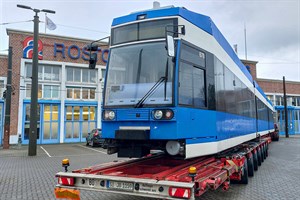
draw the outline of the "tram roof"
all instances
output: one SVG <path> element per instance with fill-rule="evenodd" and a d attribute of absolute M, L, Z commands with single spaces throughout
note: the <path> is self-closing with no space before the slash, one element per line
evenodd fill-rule
<path fill-rule="evenodd" d="M 185 8 L 179 7 L 171 7 L 167 8 L 164 8 L 147 10 L 138 12 L 132 13 L 128 15 L 116 18 L 113 21 L 112 26 L 115 26 L 130 22 L 137 21 L 139 15 L 146 15 L 147 20 L 148 19 L 161 17 L 174 16 L 180 16 L 206 32 L 213 36 L 226 52 L 231 58 L 239 67 L 241 70 L 252 83 L 254 81 L 255 86 L 260 93 L 267 99 L 263 91 L 259 86 L 253 79 L 247 68 L 245 66 L 240 60 L 232 48 L 223 35 L 214 23 L 210 17 L 197 13 L 190 11 Z"/>

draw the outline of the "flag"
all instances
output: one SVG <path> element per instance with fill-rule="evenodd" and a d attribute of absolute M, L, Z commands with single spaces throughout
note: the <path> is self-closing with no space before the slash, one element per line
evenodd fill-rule
<path fill-rule="evenodd" d="M 50 30 L 55 30 L 56 29 L 56 25 L 51 19 L 46 16 L 46 27 Z"/>

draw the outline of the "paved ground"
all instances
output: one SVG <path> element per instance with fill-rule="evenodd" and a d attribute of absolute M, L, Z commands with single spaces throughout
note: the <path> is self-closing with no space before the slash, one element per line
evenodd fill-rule
<path fill-rule="evenodd" d="M 26 146 L 19 147 L 15 146 L 10 148 L 10 150 L 0 150 L 0 200 L 28 199 L 55 199 L 54 194 L 54 187 L 57 181 L 55 177 L 55 173 L 63 170 L 61 166 L 61 160 L 66 157 L 70 158 L 71 165 L 71 169 L 76 169 L 119 159 L 114 156 L 107 156 L 102 148 L 90 148 L 83 145 L 85 144 L 60 144 L 58 145 L 42 145 L 37 147 L 37 156 L 33 157 L 27 157 L 28 147 Z M 221 190 L 213 191 L 208 192 L 201 197 L 202 200 L 237 199 L 265 200 L 300 199 L 300 137 L 292 137 L 290 138 L 281 138 L 279 142 L 274 142 L 270 145 L 269 156 L 255 174 L 250 180 L 248 185 L 231 185 L 230 190 L 225 192 Z M 81 199 L 86 200 L 94 200 L 98 199 L 109 200 L 153 200 L 149 198 L 136 197 L 103 193 L 81 191 Z"/>

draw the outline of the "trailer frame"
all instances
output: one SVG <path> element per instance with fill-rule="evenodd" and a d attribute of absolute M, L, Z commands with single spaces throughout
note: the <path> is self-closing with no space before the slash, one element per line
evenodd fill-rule
<path fill-rule="evenodd" d="M 231 182 L 235 182 L 244 184 L 248 184 L 248 176 L 254 176 L 255 165 L 254 160 L 258 165 L 258 156 L 260 159 L 260 164 L 268 155 L 268 148 L 271 141 L 270 134 L 263 138 L 259 138 L 239 145 L 235 147 L 211 156 L 204 156 L 192 159 L 184 160 L 168 156 L 168 155 L 161 153 L 127 161 L 112 162 L 81 169 L 75 170 L 71 172 L 61 172 L 57 173 L 58 183 L 55 188 L 55 193 L 57 198 L 80 199 L 80 192 L 77 190 L 99 191 L 111 193 L 126 194 L 136 196 L 148 197 L 166 199 L 185 199 L 194 200 L 203 194 L 208 190 L 217 190 L 220 186 L 224 190 L 228 190 Z M 192 172 L 190 167 L 193 167 L 198 171 Z"/>

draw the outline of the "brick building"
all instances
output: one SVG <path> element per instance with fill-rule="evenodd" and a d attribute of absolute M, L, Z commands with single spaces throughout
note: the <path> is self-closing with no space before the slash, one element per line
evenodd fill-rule
<path fill-rule="evenodd" d="M 257 78 L 256 67 L 257 61 L 242 60 L 245 66 L 249 69 L 252 76 L 257 82 L 264 91 L 269 100 L 273 103 L 277 112 L 277 118 L 279 125 L 281 135 L 285 133 L 285 123 L 283 93 L 283 81 L 279 80 L 265 79 Z M 292 81 L 286 81 L 287 107 L 288 105 L 288 114 L 289 134 L 300 134 L 300 82 Z"/>
<path fill-rule="evenodd" d="M 7 75 L 8 57 L 7 55 L 0 55 L 0 139 L 1 139 L 0 144 L 2 144 L 2 138 L 4 127 L 4 99 L 2 97 L 5 90 L 6 79 Z"/>
<path fill-rule="evenodd" d="M 38 133 L 37 144 L 72 142 L 83 142 L 88 132 L 93 129 L 100 126 L 101 116 L 100 112 L 101 108 L 100 100 L 102 97 L 103 76 L 105 72 L 105 66 L 107 61 L 108 49 L 107 43 L 101 43 L 98 49 L 98 62 L 95 70 L 88 69 L 88 57 L 89 53 L 84 47 L 92 42 L 91 40 L 75 38 L 46 34 L 40 34 L 39 41 L 39 59 L 38 76 L 39 80 L 38 93 L 38 108 L 39 112 Z M 9 46 L 13 48 L 12 65 L 12 94 L 11 111 L 10 134 L 10 144 L 17 144 L 18 135 L 21 135 L 23 144 L 27 144 L 29 137 L 30 104 L 31 88 L 32 53 L 33 51 L 33 33 L 17 30 L 7 29 L 7 33 L 9 37 Z M 4 101 L 2 97 L 5 89 L 7 72 L 8 58 L 6 55 L 0 55 L 0 122 L 0 145 L 3 141 Z"/>

